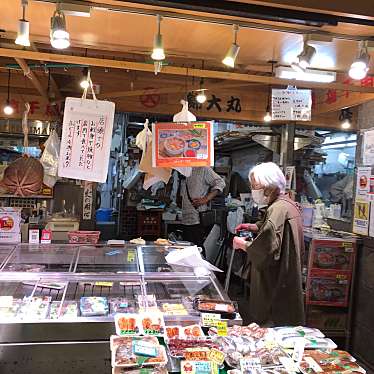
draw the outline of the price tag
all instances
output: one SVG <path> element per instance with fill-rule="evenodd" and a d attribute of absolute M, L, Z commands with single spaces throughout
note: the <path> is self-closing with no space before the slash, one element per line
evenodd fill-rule
<path fill-rule="evenodd" d="M 246 359 L 241 359 L 240 362 L 240 368 L 242 373 L 249 373 L 247 372 L 257 371 L 261 370 L 261 362 L 260 358 L 248 358 Z"/>
<path fill-rule="evenodd" d="M 131 263 L 135 261 L 135 251 L 133 250 L 129 250 L 127 256 L 127 262 L 130 263 Z"/>
<path fill-rule="evenodd" d="M 99 281 L 100 282 L 95 282 L 95 286 L 106 287 L 111 287 L 113 286 L 113 282 L 109 282 Z"/>
<path fill-rule="evenodd" d="M 222 320 L 217 322 L 217 330 L 218 336 L 227 336 L 227 321 L 222 321 Z"/>
<path fill-rule="evenodd" d="M 228 312 L 229 306 L 230 305 L 224 304 L 216 304 L 215 307 L 215 311 L 224 312 Z"/>
<path fill-rule="evenodd" d="M 154 345 L 154 344 L 144 341 L 134 341 L 133 344 L 133 352 L 138 356 L 153 357 L 157 357 L 158 354 L 157 349 Z"/>
<path fill-rule="evenodd" d="M 315 360 L 311 357 L 305 357 L 304 359 L 305 361 L 314 372 L 319 373 L 323 372 L 323 370 Z"/>
<path fill-rule="evenodd" d="M 218 323 L 221 319 L 221 315 L 220 314 L 210 313 L 201 313 L 201 320 L 202 326 L 207 327 L 216 327 Z"/>
<path fill-rule="evenodd" d="M 212 372 L 212 363 L 208 361 L 192 361 L 184 360 L 186 361 L 181 361 L 181 373 L 184 374 L 211 374 Z"/>
<path fill-rule="evenodd" d="M 304 354 L 305 344 L 306 344 L 305 339 L 299 339 L 301 340 L 297 340 L 295 344 L 292 356 L 293 361 L 299 366 Z"/>
<path fill-rule="evenodd" d="M 215 363 L 220 366 L 223 365 L 225 358 L 225 354 L 221 351 L 218 350 L 214 348 L 212 348 L 209 352 L 208 357 L 209 361 L 211 361 Z"/>
<path fill-rule="evenodd" d="M 291 358 L 287 357 L 280 357 L 279 360 L 287 372 L 290 373 L 298 372 L 299 371 L 297 366 L 293 360 Z"/>
<path fill-rule="evenodd" d="M 203 129 L 207 127 L 206 126 L 205 124 L 196 124 L 192 127 L 197 128 Z"/>

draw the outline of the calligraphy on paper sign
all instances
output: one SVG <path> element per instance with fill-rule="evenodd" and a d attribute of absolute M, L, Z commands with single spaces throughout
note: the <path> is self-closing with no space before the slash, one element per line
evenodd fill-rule
<path fill-rule="evenodd" d="M 65 106 L 63 129 L 60 153 L 59 170 L 58 172 L 60 177 L 64 177 L 102 183 L 106 181 L 109 159 L 112 134 L 114 114 L 114 104 L 106 101 L 91 100 L 71 98 L 67 98 Z"/>
<path fill-rule="evenodd" d="M 84 186 L 83 201 L 83 220 L 90 220 L 92 216 L 93 195 L 93 188 L 92 183 L 86 182 Z"/>

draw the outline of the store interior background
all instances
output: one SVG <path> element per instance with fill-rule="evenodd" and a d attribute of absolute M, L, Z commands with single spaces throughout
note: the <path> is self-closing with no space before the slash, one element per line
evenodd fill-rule
<path fill-rule="evenodd" d="M 174 114 L 181 110 L 180 99 L 189 100 L 190 110 L 200 120 L 214 120 L 216 171 L 227 179 L 226 197 L 240 198 L 239 193 L 249 192 L 247 177 L 249 168 L 261 162 L 272 161 L 296 168 L 296 197 L 298 201 L 321 199 L 328 204 L 332 201 L 331 186 L 344 178 L 347 184 L 355 177 L 355 169 L 361 162 L 361 130 L 372 128 L 374 113 L 374 77 L 370 74 L 359 83 L 348 77 L 349 67 L 360 51 L 360 43 L 366 42 L 373 61 L 374 10 L 364 1 L 347 4 L 323 4 L 310 1 L 290 6 L 291 1 L 261 1 L 262 5 L 284 7 L 286 13 L 276 14 L 276 8 L 254 18 L 252 9 L 239 8 L 246 1 L 237 1 L 237 7 L 226 1 L 215 9 L 188 1 L 181 10 L 175 2 L 153 2 L 141 1 L 130 3 L 112 0 L 83 1 L 82 8 L 75 8 L 77 2 L 65 0 L 67 28 L 70 34 L 70 48 L 59 51 L 50 46 L 50 19 L 56 8 L 56 1 L 30 1 L 26 8 L 26 18 L 30 23 L 31 46 L 24 48 L 14 44 L 22 11 L 19 1 L 4 1 L 0 2 L 0 30 L 0 102 L 5 103 L 9 97 L 15 111 L 9 117 L 0 112 L 0 159 L 3 170 L 8 163 L 22 154 L 23 137 L 21 121 L 24 102 L 33 103 L 29 118 L 30 154 L 39 158 L 42 145 L 54 128 L 61 132 L 63 104 L 66 97 L 81 97 L 80 83 L 89 68 L 98 98 L 115 102 L 116 111 L 107 183 L 96 186 L 97 209 L 113 209 L 110 222 L 97 222 L 93 211 L 91 220 L 80 223 L 82 229 L 101 229 L 104 240 L 116 238 L 128 240 L 141 235 L 136 216 L 128 216 L 144 198 L 152 198 L 151 191 L 142 189 L 142 173 L 136 173 L 136 165 L 142 155 L 133 142 L 147 119 L 151 122 L 171 122 Z M 350 348 L 370 368 L 374 368 L 374 324 L 371 311 L 374 306 L 373 253 L 374 243 L 366 236 L 358 254 L 356 280 L 352 303 L 353 313 Z M 268 108 L 272 88 L 284 88 L 288 85 L 311 89 L 313 96 L 312 120 L 307 122 L 284 123 L 275 121 L 264 123 L 264 117 Z M 31 214 L 38 204 L 45 205 L 50 213 L 64 211 L 81 216 L 82 188 L 73 181 L 63 180 L 56 183 L 52 198 L 41 196 L 25 200 L 12 196 L 0 196 L 0 206 L 22 206 Z M 323 83 L 289 80 L 281 77 L 279 71 L 292 72 L 291 64 L 304 48 L 304 40 L 310 40 L 317 51 L 310 64 L 310 71 L 317 74 L 323 71 L 336 74 L 335 82 Z M 166 57 L 159 71 L 151 56 L 158 15 L 162 16 L 160 27 L 164 42 Z M 352 198 L 345 201 L 346 209 L 340 219 L 328 219 L 328 225 L 337 230 L 352 232 Z M 239 25 L 237 40 L 240 50 L 234 68 L 225 67 L 221 62 L 233 40 L 233 25 Z M 230 293 L 232 299 L 240 301 L 245 321 L 247 287 L 233 275 Z M 196 94 L 206 88 L 207 101 L 201 105 L 196 102 Z M 155 196 L 165 202 L 169 190 L 160 188 Z M 147 237 L 152 240 L 165 235 L 160 223 L 158 232 Z M 239 183 L 229 184 L 232 174 L 239 175 Z M 305 171 L 312 177 L 313 186 L 306 184 Z M 349 128 L 341 127 L 345 119 L 349 119 Z M 286 142 L 290 133 L 297 141 Z M 178 231 L 178 227 L 170 225 L 170 231 Z"/>

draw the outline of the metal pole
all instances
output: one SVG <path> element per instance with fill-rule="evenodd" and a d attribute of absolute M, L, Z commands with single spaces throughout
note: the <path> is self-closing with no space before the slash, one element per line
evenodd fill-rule
<path fill-rule="evenodd" d="M 294 149 L 295 127 L 295 123 L 291 123 L 282 126 L 281 138 L 280 157 L 280 164 L 283 166 L 294 166 Z"/>

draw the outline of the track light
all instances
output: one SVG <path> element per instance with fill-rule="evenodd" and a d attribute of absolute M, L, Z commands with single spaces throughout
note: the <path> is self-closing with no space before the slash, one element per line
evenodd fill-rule
<path fill-rule="evenodd" d="M 8 70 L 8 80 L 7 93 L 7 97 L 6 104 L 3 109 L 5 115 L 12 115 L 14 111 L 13 107 L 10 104 L 10 78 L 11 72 L 9 68 Z"/>
<path fill-rule="evenodd" d="M 359 51 L 359 55 L 357 59 L 352 63 L 349 71 L 349 75 L 352 79 L 357 80 L 361 80 L 365 78 L 369 69 L 370 56 L 369 55 L 367 47 L 367 42 L 361 42 L 360 44 Z"/>
<path fill-rule="evenodd" d="M 161 61 L 165 59 L 165 54 L 163 44 L 163 39 L 162 37 L 160 27 L 161 29 L 161 22 L 162 18 L 158 14 L 157 19 L 157 33 L 154 38 L 153 49 L 152 53 L 151 58 L 156 61 Z"/>
<path fill-rule="evenodd" d="M 88 68 L 84 68 L 83 71 L 83 75 L 82 79 L 80 83 L 81 88 L 84 89 L 88 89 L 88 88 L 90 84 L 90 80 L 89 82 L 90 76 L 90 72 Z"/>
<path fill-rule="evenodd" d="M 239 28 L 236 24 L 233 27 L 233 42 L 230 47 L 225 57 L 222 61 L 223 64 L 229 67 L 234 68 L 235 66 L 235 62 L 239 52 L 240 48 L 240 47 L 237 43 L 237 35 Z"/>
<path fill-rule="evenodd" d="M 351 128 L 351 123 L 353 115 L 353 114 L 349 108 L 345 108 L 347 109 L 342 109 L 340 115 L 339 114 L 339 119 L 341 122 L 341 128 L 346 130 L 347 129 Z"/>
<path fill-rule="evenodd" d="M 311 62 L 316 53 L 316 49 L 312 46 L 307 44 L 307 41 L 304 41 L 303 47 L 303 51 L 297 56 L 296 61 L 291 64 L 292 67 L 295 71 L 300 72 L 305 72 L 305 71 L 311 64 Z"/>
<path fill-rule="evenodd" d="M 66 29 L 66 22 L 64 13 L 58 7 L 51 18 L 51 22 L 50 39 L 52 47 L 59 49 L 67 49 L 70 45 L 70 36 Z"/>
<path fill-rule="evenodd" d="M 26 7 L 28 4 L 28 0 L 22 0 L 22 10 L 23 14 L 22 19 L 19 20 L 17 37 L 15 41 L 15 44 L 23 46 L 28 47 L 30 46 L 29 33 L 29 22 L 25 19 Z"/>

